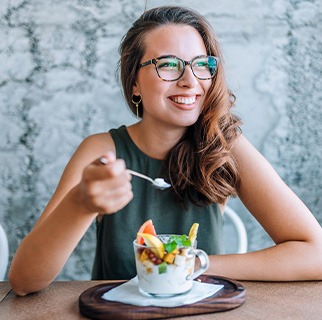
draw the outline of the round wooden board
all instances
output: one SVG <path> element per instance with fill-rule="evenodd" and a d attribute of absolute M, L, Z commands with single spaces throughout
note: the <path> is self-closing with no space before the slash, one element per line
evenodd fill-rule
<path fill-rule="evenodd" d="M 222 277 L 210 275 L 203 275 L 198 278 L 203 282 L 215 284 L 221 284 L 225 287 L 214 295 L 193 304 L 170 308 L 150 306 L 146 307 L 130 305 L 117 302 L 109 301 L 102 299 L 102 294 L 125 282 L 109 284 L 103 284 L 95 286 L 84 291 L 79 298 L 79 305 L 80 311 L 83 315 L 92 319 L 161 319 L 210 313 L 225 311 L 239 307 L 245 301 L 246 295 L 246 289 L 237 281 Z"/>

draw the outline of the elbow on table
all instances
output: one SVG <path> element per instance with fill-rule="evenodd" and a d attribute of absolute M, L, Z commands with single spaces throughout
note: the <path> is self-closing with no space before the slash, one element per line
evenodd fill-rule
<path fill-rule="evenodd" d="M 28 295 L 26 294 L 30 294 L 29 293 L 22 290 L 18 287 L 16 287 L 11 284 L 12 288 L 16 295 L 22 297 Z"/>
<path fill-rule="evenodd" d="M 27 280 L 22 278 L 21 275 L 16 274 L 15 271 L 14 271 L 10 269 L 9 271 L 8 278 L 11 286 L 16 295 L 21 296 L 26 296 L 26 295 L 40 291 L 49 285 L 51 283 L 41 284 L 41 285 L 32 280 Z"/>
<path fill-rule="evenodd" d="M 19 296 L 24 296 L 28 294 L 29 292 L 25 290 L 24 286 L 22 285 L 21 284 L 19 280 L 11 273 L 13 272 L 9 272 L 8 277 L 10 284 L 14 292 Z"/>
<path fill-rule="evenodd" d="M 28 290 L 27 291 L 27 286 L 23 285 L 23 281 L 20 281 L 18 277 L 11 271 L 9 271 L 8 278 L 11 286 L 16 295 L 21 296 L 25 296 L 30 293 L 32 292 Z"/>

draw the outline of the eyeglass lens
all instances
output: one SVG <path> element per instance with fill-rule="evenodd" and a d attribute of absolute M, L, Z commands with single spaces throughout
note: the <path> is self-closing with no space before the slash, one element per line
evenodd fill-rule
<path fill-rule="evenodd" d="M 175 80 L 179 79 L 182 75 L 184 71 L 185 66 L 185 62 L 179 58 L 173 57 L 164 57 L 158 59 L 156 64 L 156 68 L 159 75 L 163 80 Z M 202 79 L 209 79 L 213 77 L 215 73 L 217 66 L 217 61 L 215 57 L 209 56 L 203 57 L 197 57 L 191 61 L 191 67 L 194 74 L 197 78 Z"/>

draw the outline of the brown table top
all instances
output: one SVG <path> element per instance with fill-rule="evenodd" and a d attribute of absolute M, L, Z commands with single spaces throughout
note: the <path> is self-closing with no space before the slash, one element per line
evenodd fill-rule
<path fill-rule="evenodd" d="M 0 280 L 0 302 L 2 301 L 11 290 L 11 286 L 10 286 L 9 282 L 1 282 Z"/>
<path fill-rule="evenodd" d="M 192 319 L 196 320 L 217 319 L 223 320 L 228 319 L 280 319 L 287 320 L 301 319 L 309 320 L 322 319 L 322 281 L 300 282 L 249 282 L 243 281 L 242 283 L 245 287 L 247 291 L 246 300 L 244 304 L 236 309 L 224 312 L 188 317 L 182 317 L 178 319 Z M 108 281 L 58 281 L 52 283 L 49 287 L 38 293 L 32 294 L 25 297 L 19 297 L 12 291 L 8 282 L 0 282 L 0 319 L 13 319 L 17 320 L 22 319 L 48 319 L 52 320 L 59 319 L 87 319 L 80 314 L 78 304 L 78 298 L 83 291 L 98 284 L 109 283 Z"/>

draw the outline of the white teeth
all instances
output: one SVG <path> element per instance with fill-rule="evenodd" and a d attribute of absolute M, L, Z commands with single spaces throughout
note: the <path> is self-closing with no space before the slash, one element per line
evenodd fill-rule
<path fill-rule="evenodd" d="M 172 98 L 173 101 L 180 104 L 184 104 L 188 105 L 192 104 L 196 102 L 196 98 L 195 96 L 193 97 L 176 97 Z"/>

